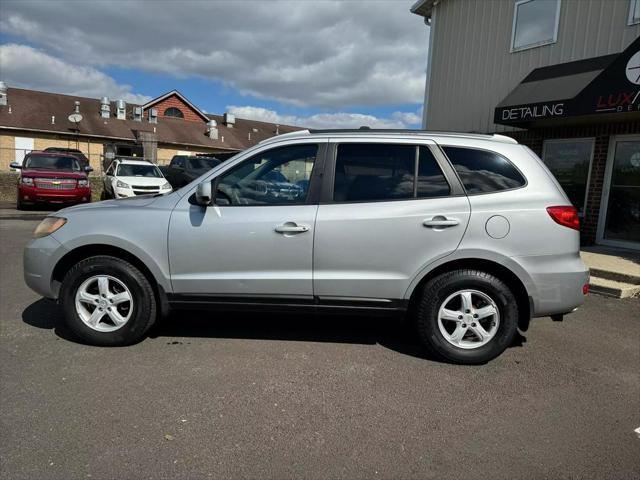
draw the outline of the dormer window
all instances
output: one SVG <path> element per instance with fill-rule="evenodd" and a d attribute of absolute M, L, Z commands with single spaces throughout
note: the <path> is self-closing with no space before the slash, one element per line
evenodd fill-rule
<path fill-rule="evenodd" d="M 166 117 L 184 118 L 184 116 L 183 112 L 179 109 L 174 107 L 170 107 L 165 110 L 164 115 Z"/>

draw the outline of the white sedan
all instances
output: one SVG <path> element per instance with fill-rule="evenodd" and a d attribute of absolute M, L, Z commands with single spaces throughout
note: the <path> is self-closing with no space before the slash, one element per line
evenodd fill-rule
<path fill-rule="evenodd" d="M 149 162 L 142 160 L 135 160 L 116 158 L 111 164 L 105 173 L 104 182 L 103 198 L 122 198 L 148 194 L 165 194 L 171 192 L 172 188 L 160 170 L 156 166 Z"/>

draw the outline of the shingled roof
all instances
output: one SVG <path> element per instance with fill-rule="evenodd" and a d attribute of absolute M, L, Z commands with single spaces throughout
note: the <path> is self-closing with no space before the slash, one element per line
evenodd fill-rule
<path fill-rule="evenodd" d="M 75 100 L 80 102 L 80 113 L 84 116 L 79 125 L 79 135 L 114 140 L 137 141 L 139 132 L 156 132 L 158 144 L 164 144 L 236 151 L 243 150 L 265 139 L 275 135 L 299 130 L 299 127 L 242 119 L 236 119 L 234 127 L 230 129 L 224 122 L 224 117 L 220 115 L 205 115 L 209 118 L 216 120 L 219 133 L 217 140 L 207 137 L 206 122 L 185 121 L 181 119 L 159 116 L 157 124 L 148 122 L 146 111 L 142 121 L 134 121 L 131 113 L 134 107 L 143 105 L 127 104 L 127 119 L 121 121 L 115 117 L 116 101 L 111 102 L 111 117 L 107 119 L 100 116 L 100 100 L 96 99 L 16 88 L 7 88 L 8 105 L 0 107 L 0 129 L 10 129 L 68 135 L 76 135 L 76 125 L 68 120 L 68 116 L 73 112 Z"/>

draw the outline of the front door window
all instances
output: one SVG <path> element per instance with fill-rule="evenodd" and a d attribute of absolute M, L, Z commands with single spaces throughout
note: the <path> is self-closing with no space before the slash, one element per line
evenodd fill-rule
<path fill-rule="evenodd" d="M 610 181 L 605 223 L 603 236 L 604 240 L 634 243 L 640 245 L 640 140 L 632 140 L 628 141 L 617 141 L 615 145 Z"/>
<path fill-rule="evenodd" d="M 237 167 L 222 176 L 218 183 L 218 190 L 216 198 L 216 204 L 221 205 L 245 206 L 285 205 L 305 204 L 309 189 L 310 178 L 318 150 L 318 144 L 301 144 L 273 149 L 254 156 L 244 161 Z"/>

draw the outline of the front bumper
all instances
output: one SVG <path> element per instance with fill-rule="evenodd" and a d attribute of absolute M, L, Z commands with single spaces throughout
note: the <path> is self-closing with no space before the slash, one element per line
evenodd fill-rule
<path fill-rule="evenodd" d="M 86 203 L 91 201 L 91 191 L 90 187 L 82 187 L 66 190 L 43 189 L 34 186 L 20 185 L 18 188 L 18 197 L 21 202 L 26 203 L 70 203 L 68 204 Z"/>
<path fill-rule="evenodd" d="M 52 281 L 53 270 L 58 262 L 68 251 L 62 244 L 55 239 L 51 234 L 44 237 L 30 240 L 24 248 L 23 257 L 23 267 L 25 283 L 30 288 L 37 293 L 47 298 L 56 299 L 58 296 L 58 285 L 54 285 Z"/>
<path fill-rule="evenodd" d="M 143 195 L 149 195 L 166 194 L 171 192 L 172 190 L 171 188 L 167 189 L 145 190 L 136 190 L 132 188 L 114 187 L 114 198 L 125 198 Z"/>

